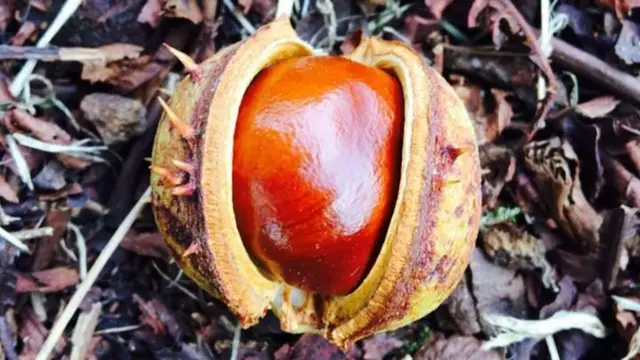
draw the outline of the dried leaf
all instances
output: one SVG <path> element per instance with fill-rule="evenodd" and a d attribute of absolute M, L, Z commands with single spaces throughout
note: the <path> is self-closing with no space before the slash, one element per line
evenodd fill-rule
<path fill-rule="evenodd" d="M 123 248 L 142 256 L 148 256 L 163 259 L 168 259 L 170 252 L 160 233 L 156 232 L 148 233 L 138 233 L 134 230 L 130 230 L 123 239 L 120 245 Z"/>
<path fill-rule="evenodd" d="M 165 5 L 166 0 L 147 0 L 147 1 L 140 12 L 138 16 L 137 21 L 141 23 L 146 23 L 155 29 L 160 23 L 163 9 Z"/>
<path fill-rule="evenodd" d="M 186 19 L 190 21 L 195 24 L 198 24 L 202 22 L 203 18 L 202 10 L 200 8 L 196 0 L 167 0 L 164 9 L 165 13 L 164 16 L 170 18 L 181 18 Z"/>
<path fill-rule="evenodd" d="M 615 11 L 616 14 L 619 19 L 623 19 L 629 14 L 631 10 L 635 8 L 640 7 L 640 0 L 598 0 L 599 3 Z"/>
<path fill-rule="evenodd" d="M 501 134 L 504 129 L 508 127 L 514 114 L 510 103 L 505 98 L 511 94 L 509 92 L 503 91 L 495 88 L 490 90 L 495 105 L 492 112 L 487 119 L 486 130 L 486 137 L 489 141 L 493 141 Z"/>
<path fill-rule="evenodd" d="M 481 186 L 483 207 L 491 209 L 496 206 L 497 200 L 503 189 L 506 183 L 510 182 L 515 174 L 516 164 L 515 156 L 511 150 L 505 147 L 488 143 L 480 146 L 480 159 L 483 172 Z"/>
<path fill-rule="evenodd" d="M 445 301 L 437 310 L 435 314 L 439 326 L 447 330 L 456 331 L 466 335 L 472 335 L 481 332 L 474 300 L 469 290 L 466 279 L 463 277 L 449 297 Z"/>
<path fill-rule="evenodd" d="M 184 332 L 181 328 L 181 326 L 176 317 L 170 309 L 166 307 L 160 299 L 156 298 L 146 301 L 136 294 L 132 296 L 139 306 L 142 313 L 140 316 L 141 323 L 148 325 L 156 335 L 161 335 L 168 332 L 174 339 L 180 341 Z"/>
<path fill-rule="evenodd" d="M 556 289 L 555 280 L 553 277 L 553 270 L 545 257 L 545 251 L 543 243 L 532 235 L 508 221 L 490 226 L 482 233 L 482 244 L 485 252 L 494 262 L 503 267 L 516 270 L 542 270 L 542 280 L 546 288 Z"/>
<path fill-rule="evenodd" d="M 429 9 L 436 19 L 441 19 L 442 15 L 445 10 L 454 0 L 425 0 L 425 4 L 428 9 Z"/>
<path fill-rule="evenodd" d="M 574 241 L 588 251 L 597 249 L 600 241 L 598 230 L 602 221 L 601 217 L 587 201 L 581 187 L 580 176 L 580 167 L 578 158 L 570 144 L 565 140 L 555 137 L 548 140 L 536 141 L 527 145 L 524 150 L 525 154 L 524 159 L 525 164 L 534 174 L 534 181 L 539 192 L 543 197 L 545 205 L 562 230 Z"/>
<path fill-rule="evenodd" d="M 36 291 L 46 293 L 59 291 L 71 286 L 77 285 L 79 282 L 79 277 L 76 269 L 64 267 L 59 267 L 55 268 L 26 274 L 17 273 L 16 292 L 19 293 L 23 293 Z"/>
<path fill-rule="evenodd" d="M 418 360 L 499 360 L 505 359 L 497 350 L 483 350 L 481 341 L 471 336 L 463 336 L 455 335 L 448 338 L 441 334 L 437 333 L 431 335 L 427 343 L 414 355 L 413 359 Z"/>
<path fill-rule="evenodd" d="M 273 13 L 277 5 L 275 0 L 240 0 L 239 3 L 243 10 L 246 15 L 249 11 L 253 11 L 261 16 L 264 21 L 270 18 L 270 14 Z"/>
<path fill-rule="evenodd" d="M 628 65 L 632 65 L 640 62 L 640 25 L 630 20 L 622 20 L 622 27 L 615 46 L 615 51 L 619 58 L 624 61 Z"/>
<path fill-rule="evenodd" d="M 520 318 L 526 313 L 526 304 L 524 282 L 521 275 L 517 274 L 514 270 L 503 268 L 492 263 L 480 249 L 475 247 L 470 264 L 472 284 L 472 292 L 476 300 L 477 311 L 482 315 L 484 313 L 494 313 L 508 315 Z M 481 324 L 484 330 L 490 332 L 490 328 L 481 319 Z"/>
<path fill-rule="evenodd" d="M 621 101 L 612 96 L 601 96 L 577 105 L 575 109 L 577 113 L 585 117 L 592 119 L 606 116 L 614 110 Z"/>
<path fill-rule="evenodd" d="M 55 144 L 60 144 L 67 145 L 71 144 L 74 140 L 70 135 L 56 124 L 50 121 L 35 117 L 20 109 L 11 109 L 3 119 L 5 126 L 13 132 L 20 130 L 31 133 L 32 136 L 44 142 Z M 57 159 L 67 167 L 78 169 L 83 169 L 89 166 L 91 162 L 61 153 L 56 154 Z"/>
<path fill-rule="evenodd" d="M 384 333 L 371 336 L 363 340 L 363 350 L 364 354 L 363 359 L 367 360 L 371 360 L 382 359 L 389 353 L 395 349 L 399 348 L 403 346 L 403 342 L 389 334 Z"/>
<path fill-rule="evenodd" d="M 19 199 L 16 192 L 14 190 L 6 181 L 4 177 L 5 176 L 0 175 L 0 197 L 6 200 L 7 201 L 14 203 L 18 203 Z"/>
<path fill-rule="evenodd" d="M 303 334 L 298 340 L 295 345 L 291 348 L 289 352 L 283 359 L 288 360 L 295 360 L 314 359 L 321 360 L 346 359 L 345 355 L 342 351 L 318 334 Z"/>
<path fill-rule="evenodd" d="M 13 1 L 9 0 L 0 1 L 0 32 L 3 33 L 5 32 L 8 26 L 11 21 L 14 9 Z"/>

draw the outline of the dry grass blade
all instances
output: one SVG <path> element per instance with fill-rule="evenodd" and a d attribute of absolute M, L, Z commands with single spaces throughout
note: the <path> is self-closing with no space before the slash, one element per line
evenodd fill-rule
<path fill-rule="evenodd" d="M 79 286 L 69 301 L 67 306 L 61 314 L 49 333 L 44 343 L 35 360 L 47 360 L 71 319 L 80 305 L 82 301 L 95 282 L 98 276 L 105 265 L 124 237 L 135 221 L 142 208 L 150 201 L 151 189 L 149 186 L 122 222 L 102 251 L 87 274 L 86 278 Z"/>
<path fill-rule="evenodd" d="M 526 320 L 495 314 L 486 314 L 482 317 L 496 329 L 496 335 L 483 344 L 483 348 L 488 349 L 502 347 L 510 345 L 528 338 L 541 339 L 561 331 L 573 329 L 578 329 L 598 338 L 603 338 L 606 334 L 606 328 L 598 317 L 584 312 L 563 311 L 559 311 L 547 319 L 541 320 Z"/>
<path fill-rule="evenodd" d="M 21 241 L 12 234 L 1 227 L 0 228 L 0 238 L 2 238 L 17 248 L 28 253 L 30 253 L 29 248 Z"/>
<path fill-rule="evenodd" d="M 70 357 L 71 360 L 81 360 L 86 358 L 88 349 L 102 310 L 102 303 L 97 302 L 92 305 L 91 311 L 80 314 L 76 323 L 72 337 L 73 348 Z"/>

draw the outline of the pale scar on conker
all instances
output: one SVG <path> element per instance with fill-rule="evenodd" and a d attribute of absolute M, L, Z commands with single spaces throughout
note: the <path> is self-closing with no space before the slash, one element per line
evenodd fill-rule
<path fill-rule="evenodd" d="M 473 127 L 462 102 L 443 78 L 425 64 L 414 50 L 402 43 L 365 37 L 351 54 L 339 56 L 318 55 L 295 34 L 288 20 L 280 17 L 245 40 L 222 50 L 199 65 L 172 48 L 188 72 L 165 107 L 154 144 L 151 169 L 152 203 L 157 225 L 179 266 L 202 288 L 222 301 L 246 328 L 255 324 L 270 310 L 279 318 L 283 330 L 294 333 L 316 332 L 344 349 L 362 337 L 404 326 L 430 313 L 453 291 L 468 264 L 478 229 L 481 209 L 479 159 Z"/>

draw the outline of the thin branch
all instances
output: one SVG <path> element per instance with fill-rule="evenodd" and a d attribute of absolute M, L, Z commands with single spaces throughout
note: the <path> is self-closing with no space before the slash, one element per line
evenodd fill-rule
<path fill-rule="evenodd" d="M 85 280 L 81 283 L 54 325 L 51 329 L 35 360 L 47 360 L 82 301 L 97 279 L 100 273 L 113 253 L 118 247 L 128 231 L 145 205 L 150 201 L 151 189 L 149 186 L 125 218 L 115 232 L 98 257 L 89 271 Z"/>
<path fill-rule="evenodd" d="M 83 2 L 82 0 L 67 0 L 43 35 L 36 44 L 36 47 L 41 48 L 48 46 L 50 42 L 62 27 L 75 12 Z M 9 89 L 13 96 L 18 97 L 22 91 L 27 80 L 37 65 L 37 60 L 28 60 L 23 66 L 10 85 Z"/>

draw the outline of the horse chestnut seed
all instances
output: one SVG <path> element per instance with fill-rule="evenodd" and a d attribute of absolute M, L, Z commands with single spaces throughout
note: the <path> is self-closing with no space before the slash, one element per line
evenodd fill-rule
<path fill-rule="evenodd" d="M 325 56 L 306 56 L 281 61 L 263 70 L 252 82 L 242 99 L 235 131 L 233 163 L 233 201 L 238 229 L 248 252 L 267 274 L 293 286 L 327 296 L 348 294 L 360 284 L 375 260 L 385 234 L 397 196 L 400 173 L 404 113 L 402 88 L 397 78 L 382 70 L 341 57 Z"/>

